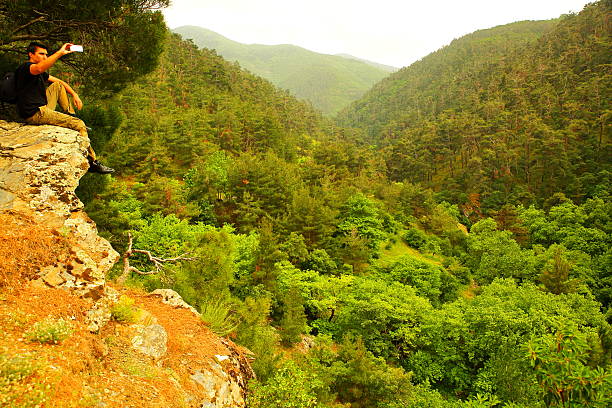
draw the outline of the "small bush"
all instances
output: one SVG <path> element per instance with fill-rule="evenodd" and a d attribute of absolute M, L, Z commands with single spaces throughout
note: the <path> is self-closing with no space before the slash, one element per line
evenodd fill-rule
<path fill-rule="evenodd" d="M 412 228 L 406 232 L 404 236 L 404 239 L 407 244 L 408 245 L 413 248 L 418 249 L 426 243 L 427 239 L 427 235 L 423 232 L 414 228 Z"/>
<path fill-rule="evenodd" d="M 119 322 L 133 322 L 136 320 L 138 309 L 134 307 L 134 299 L 124 295 L 120 299 L 110 310 L 112 319 Z"/>
<path fill-rule="evenodd" d="M 248 405 L 252 408 L 266 408 L 270 407 L 283 408 L 313 408 L 317 407 L 317 400 L 314 388 L 318 386 L 320 382 L 313 375 L 306 372 L 299 368 L 295 362 L 287 360 L 267 383 L 261 383 L 260 380 L 254 380 L 249 383 Z"/>
<path fill-rule="evenodd" d="M 66 339 L 71 335 L 73 330 L 70 322 L 63 319 L 56 319 L 50 316 L 41 321 L 35 323 L 29 331 L 24 334 L 30 341 L 44 343 L 51 343 L 56 344 Z"/>
<path fill-rule="evenodd" d="M 201 319 L 208 324 L 210 329 L 219 336 L 225 336 L 235 331 L 240 323 L 239 319 L 232 310 L 232 305 L 221 301 L 211 301 L 201 305 Z"/>
<path fill-rule="evenodd" d="M 17 355 L 8 355 L 5 350 L 0 353 L 0 407 L 12 407 L 31 408 L 39 406 L 46 400 L 45 389 L 45 385 L 40 383 L 33 383 L 31 377 L 39 367 L 33 357 L 27 354 Z"/>

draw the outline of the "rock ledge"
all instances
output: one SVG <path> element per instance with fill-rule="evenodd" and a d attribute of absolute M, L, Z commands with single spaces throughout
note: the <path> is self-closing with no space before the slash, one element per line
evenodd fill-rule
<path fill-rule="evenodd" d="M 69 239 L 73 244 L 68 258 L 38 271 L 38 278 L 35 282 L 40 285 L 69 288 L 82 295 L 98 298 L 102 295 L 105 282 L 105 274 L 119 258 L 119 254 L 112 248 L 109 242 L 99 236 L 94 222 L 82 211 L 83 205 L 75 194 L 80 178 L 87 172 L 88 166 L 85 152 L 90 142 L 74 130 L 53 126 L 33 126 L 0 120 L 0 211 L 29 217 L 37 223 L 53 229 Z"/>

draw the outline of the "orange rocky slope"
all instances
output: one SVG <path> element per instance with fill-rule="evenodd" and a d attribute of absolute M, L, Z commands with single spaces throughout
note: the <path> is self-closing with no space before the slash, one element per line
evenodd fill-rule
<path fill-rule="evenodd" d="M 213 408 L 245 406 L 245 384 L 254 375 L 245 357 L 245 351 L 227 340 L 214 335 L 191 309 L 172 291 L 163 291 L 155 295 L 136 292 L 109 285 L 103 277 L 119 256 L 108 243 L 97 235 L 94 223 L 81 211 L 82 205 L 73 191 L 87 168 L 82 149 L 88 141 L 80 140 L 76 132 L 49 126 L 31 127 L 0 121 L 0 332 L 0 406 L 81 407 L 196 407 Z M 40 343 L 32 333 L 38 322 L 50 319 L 49 333 L 60 323 L 68 327 L 65 339 L 56 343 Z M 138 310 L 130 322 L 111 320 L 111 309 L 123 295 L 135 301 L 130 310 Z"/>

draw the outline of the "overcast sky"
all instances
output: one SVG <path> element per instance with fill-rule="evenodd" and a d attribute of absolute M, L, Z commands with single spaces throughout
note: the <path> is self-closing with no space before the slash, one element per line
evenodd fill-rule
<path fill-rule="evenodd" d="M 294 44 L 316 52 L 331 54 L 346 53 L 373 61 L 398 67 L 406 66 L 449 43 L 454 39 L 477 30 L 521 20 L 538 20 L 554 18 L 570 12 L 579 12 L 589 1 L 577 0 L 334 0 L 172 0 L 172 5 L 163 12 L 170 29 L 185 25 L 194 25 L 210 29 L 230 39 L 247 44 Z"/>

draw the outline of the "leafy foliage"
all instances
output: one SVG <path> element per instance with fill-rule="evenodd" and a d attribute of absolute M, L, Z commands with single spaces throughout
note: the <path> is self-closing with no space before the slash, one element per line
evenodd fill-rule
<path fill-rule="evenodd" d="M 549 406 L 569 407 L 577 404 L 590 407 L 604 407 L 612 403 L 612 398 L 609 392 L 612 388 L 612 376 L 608 370 L 601 367 L 592 368 L 588 366 L 589 352 L 590 348 L 586 336 L 581 333 L 576 333 L 565 328 L 555 334 L 536 339 L 529 343 L 529 355 L 532 365 L 536 370 L 539 384 L 544 390 L 546 394 L 545 400 Z"/>
<path fill-rule="evenodd" d="M 160 9 L 169 5 L 169 0 L 90 0 L 85 8 L 79 1 L 49 2 L 34 0 L 7 0 L 0 5 L 0 50 L 12 53 L 11 57 L 3 58 L 2 69 L 9 62 L 15 63 L 18 55 L 23 55 L 26 45 L 33 40 L 45 43 L 52 47 L 67 42 L 84 45 L 85 53 L 77 55 L 73 54 L 62 60 L 78 74 L 78 82 L 87 84 L 92 92 L 117 91 L 140 76 L 152 71 L 156 67 L 166 29 Z"/>
<path fill-rule="evenodd" d="M 249 407 L 262 408 L 274 406 L 281 408 L 313 408 L 317 406 L 316 401 L 316 397 L 313 392 L 314 385 L 308 374 L 302 371 L 295 363 L 288 362 L 277 371 L 273 378 L 264 385 L 257 382 L 252 382 L 250 387 L 251 393 L 248 399 Z"/>
<path fill-rule="evenodd" d="M 527 370 L 528 364 L 522 349 L 532 336 L 542 336 L 558 328 L 560 321 L 568 320 L 582 327 L 585 333 L 589 333 L 595 343 L 606 344 L 609 340 L 609 326 L 599 311 L 599 304 L 576 294 L 560 296 L 542 292 L 532 285 L 518 286 L 512 281 L 498 280 L 483 288 L 481 294 L 472 300 L 460 299 L 444 306 L 441 310 L 427 314 L 420 328 L 420 335 L 416 341 L 414 353 L 409 356 L 407 366 L 419 380 L 427 380 L 452 389 L 456 392 L 477 391 L 483 393 L 491 393 L 510 401 L 523 402 L 539 398 L 538 393 L 531 385 L 533 381 L 532 374 Z"/>

